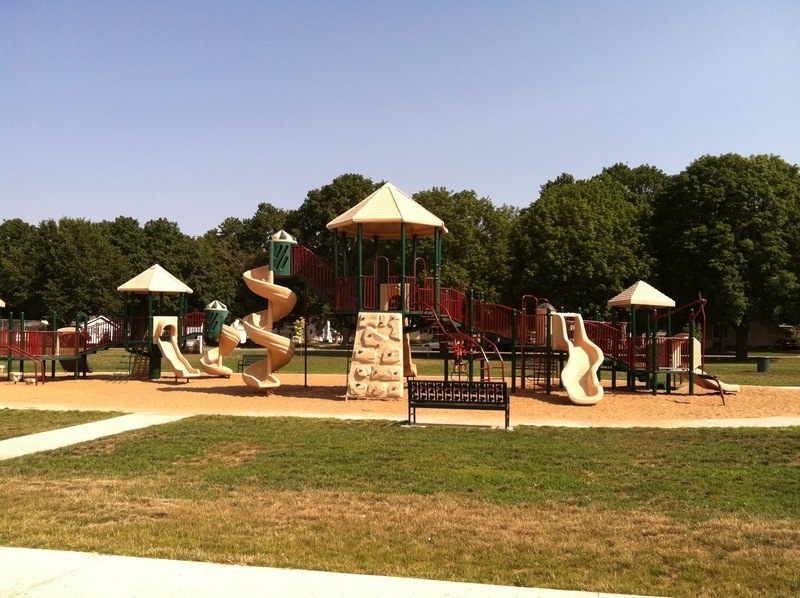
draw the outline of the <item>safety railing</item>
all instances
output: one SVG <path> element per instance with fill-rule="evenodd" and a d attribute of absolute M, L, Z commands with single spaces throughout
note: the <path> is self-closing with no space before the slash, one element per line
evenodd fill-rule
<path fill-rule="evenodd" d="M 4 355 L 7 359 L 11 359 L 15 356 L 32 362 L 34 366 L 34 381 L 40 381 L 43 385 L 45 382 L 45 371 L 44 364 L 40 357 L 29 352 L 21 347 L 8 344 L 4 344 L 0 341 L 0 354 Z M 11 371 L 9 369 L 9 375 L 11 375 Z"/>
<path fill-rule="evenodd" d="M 475 301 L 474 308 L 475 321 L 473 324 L 473 329 L 484 334 L 493 334 L 508 339 L 513 339 L 514 315 L 514 309 L 504 305 L 492 303 L 487 303 L 480 301 Z"/>
<path fill-rule="evenodd" d="M 292 249 L 292 274 L 305 280 L 327 299 L 334 303 L 337 291 L 337 281 L 334 275 L 334 270 L 327 262 L 306 246 L 296 244 Z"/>

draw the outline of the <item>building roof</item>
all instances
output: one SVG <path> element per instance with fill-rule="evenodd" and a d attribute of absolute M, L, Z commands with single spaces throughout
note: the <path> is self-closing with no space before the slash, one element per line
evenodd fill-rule
<path fill-rule="evenodd" d="M 663 307 L 675 307 L 675 301 L 645 282 L 640 280 L 611 299 L 606 303 L 610 307 L 650 307 L 654 308 Z"/>
<path fill-rule="evenodd" d="M 381 239 L 401 239 L 401 224 L 405 223 L 407 236 L 429 237 L 434 235 L 436 228 L 447 234 L 445 223 L 391 183 L 387 183 L 358 204 L 327 224 L 329 230 L 344 233 L 351 237 L 357 236 L 359 223 L 362 227 L 362 237 L 377 237 Z"/>
<path fill-rule="evenodd" d="M 156 264 L 117 288 L 118 291 L 142 294 L 151 293 L 179 294 L 184 293 L 190 294 L 194 291 L 158 264 Z"/>

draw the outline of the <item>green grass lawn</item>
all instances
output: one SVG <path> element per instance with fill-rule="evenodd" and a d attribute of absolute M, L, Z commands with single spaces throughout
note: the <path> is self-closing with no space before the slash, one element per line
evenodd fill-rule
<path fill-rule="evenodd" d="M 105 419 L 118 416 L 120 413 L 106 412 L 78 411 L 15 410 L 3 409 L 0 412 L 0 440 L 22 436 Z"/>
<path fill-rule="evenodd" d="M 706 370 L 710 373 L 717 375 L 725 382 L 734 384 L 770 386 L 800 386 L 800 356 L 795 352 L 775 352 L 766 353 L 753 353 L 748 361 L 744 363 L 735 362 L 731 359 L 709 359 L 706 364 Z M 325 374 L 347 374 L 347 353 L 343 351 L 340 355 L 318 354 L 313 348 L 308 355 L 308 373 Z M 97 372 L 125 371 L 128 366 L 129 356 L 123 349 L 112 349 L 107 351 L 103 351 L 89 357 L 90 367 Z M 420 376 L 440 376 L 443 372 L 442 360 L 432 355 L 417 353 L 412 356 Z M 246 352 L 264 354 L 264 348 L 257 349 L 238 349 L 223 358 L 223 363 L 235 371 L 242 353 Z M 287 373 L 300 373 L 304 371 L 305 358 L 302 350 L 298 350 L 291 362 L 280 371 Z M 765 355 L 771 355 L 770 372 L 757 372 L 756 357 Z M 193 366 L 199 368 L 200 354 L 189 354 L 185 355 Z M 505 364 L 507 377 L 511 376 L 511 364 L 509 359 Z M 618 372 L 618 380 L 624 381 L 626 375 Z M 26 363 L 26 371 L 33 371 L 32 364 Z M 493 372 L 499 371 L 499 365 L 495 362 Z M 609 372 L 603 372 L 604 377 L 610 376 Z M 56 372 L 62 371 L 59 365 Z M 47 364 L 48 372 L 51 365 Z"/>
<path fill-rule="evenodd" d="M 800 356 L 796 353 L 764 352 L 751 353 L 747 362 L 742 363 L 731 360 L 712 359 L 707 361 L 706 368 L 708 372 L 719 376 L 723 381 L 743 385 L 772 386 L 800 386 Z M 759 356 L 770 356 L 770 372 L 757 372 L 757 360 Z"/>
<path fill-rule="evenodd" d="M 94 372 L 118 372 L 127 371 L 130 355 L 120 348 L 116 348 L 96 353 L 88 357 L 88 361 L 91 368 Z M 308 373 L 323 374 L 347 374 L 347 353 L 343 352 L 339 355 L 332 356 L 328 354 L 321 355 L 312 350 L 308 354 Z M 420 375 L 442 375 L 443 368 L 441 360 L 431 356 L 415 355 L 414 362 L 418 364 Z M 232 353 L 223 357 L 223 364 L 235 372 L 239 361 L 243 353 L 265 354 L 265 348 L 255 349 L 237 349 Z M 303 350 L 298 350 L 291 362 L 280 371 L 287 373 L 303 373 L 305 361 Z M 186 352 L 185 356 L 191 365 L 196 368 L 200 367 L 200 354 Z M 25 372 L 33 372 L 33 366 L 31 362 L 25 362 Z M 56 373 L 65 373 L 60 365 L 56 365 Z M 49 376 L 51 363 L 46 361 L 45 366 Z M 18 362 L 15 361 L 14 371 L 18 371 Z M 167 371 L 168 367 L 164 365 L 161 370 Z"/>
<path fill-rule="evenodd" d="M 655 430 L 524 428 L 509 431 L 448 427 L 408 428 L 397 423 L 204 416 L 0 463 L 0 545 L 96 551 L 105 553 L 582 590 L 680 596 L 794 596 L 800 592 L 800 428 Z"/>

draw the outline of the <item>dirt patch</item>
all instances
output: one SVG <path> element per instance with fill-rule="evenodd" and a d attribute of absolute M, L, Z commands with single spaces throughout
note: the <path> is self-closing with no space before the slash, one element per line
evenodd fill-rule
<path fill-rule="evenodd" d="M 302 374 L 280 374 L 283 384 L 268 395 L 244 385 L 238 373 L 229 378 L 196 378 L 187 383 L 169 378 L 153 381 L 116 382 L 106 375 L 92 375 L 86 379 L 75 380 L 70 376 L 58 376 L 36 386 L 0 382 L 0 407 L 17 408 L 96 410 L 174 414 L 219 414 L 224 415 L 365 418 L 407 420 L 407 401 L 344 400 L 346 376 L 309 374 L 307 387 Z M 512 394 L 511 425 L 529 425 L 571 423 L 579 425 L 650 425 L 693 420 L 736 419 L 777 417 L 800 417 L 800 389 L 746 386 L 738 394 L 727 396 L 724 406 L 718 394 L 704 390 L 693 396 L 688 395 L 686 387 L 670 394 L 660 393 L 655 396 L 644 391 L 611 390 L 607 387 L 603 399 L 594 406 L 577 406 L 572 404 L 562 390 L 549 395 L 532 389 L 520 390 Z M 424 409 L 418 412 L 418 422 L 501 426 L 503 415 L 499 412 Z"/>

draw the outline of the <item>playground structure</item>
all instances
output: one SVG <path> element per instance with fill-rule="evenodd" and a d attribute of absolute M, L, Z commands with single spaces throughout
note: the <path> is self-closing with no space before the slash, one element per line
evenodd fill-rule
<path fill-rule="evenodd" d="M 520 310 L 484 301 L 460 290 L 441 285 L 442 236 L 448 233 L 444 223 L 389 182 L 326 226 L 334 233 L 333 266 L 281 230 L 269 240 L 269 264 L 245 272 L 243 277 L 250 290 L 267 300 L 267 309 L 246 316 L 242 322 L 249 338 L 268 349 L 266 358 L 247 367 L 242 376 L 247 385 L 267 392 L 281 384 L 276 373 L 293 358 L 294 342 L 273 332 L 274 324 L 293 310 L 298 298 L 291 290 L 276 283 L 275 278 L 296 277 L 333 306 L 335 313 L 353 327 L 355 343 L 348 366 L 347 397 L 401 399 L 404 380 L 417 377 L 407 332 L 427 328 L 433 330 L 442 352 L 444 379 L 505 383 L 510 373 L 512 391 L 516 391 L 518 379 L 549 392 L 562 386 L 573 404 L 594 405 L 604 396 L 598 373 L 603 369 L 612 371 L 612 386 L 616 386 L 618 372 L 627 372 L 628 387 L 635 388 L 637 381 L 654 393 L 664 387 L 669 393 L 677 382 L 688 379 L 690 395 L 696 385 L 725 394 L 739 389 L 704 373 L 702 345 L 694 339 L 693 315 L 688 335 L 671 335 L 671 313 L 659 316 L 657 309 L 675 306 L 670 298 L 640 301 L 641 293 L 653 288 L 641 281 L 609 302 L 609 307 L 628 309 L 628 321 L 586 319 L 579 313 L 557 311 L 546 300 L 525 295 Z M 202 333 L 210 313 L 186 313 L 185 295 L 193 291 L 157 264 L 118 288 L 127 295 L 124 320 L 107 324 L 108 330 L 90 329 L 79 321 L 73 330 L 55 329 L 42 338 L 0 331 L 0 356 L 34 362 L 37 378 L 44 378 L 45 360 L 72 361 L 75 377 L 88 369 L 86 358 L 90 352 L 123 345 L 153 380 L 161 377 L 162 358 L 176 377 L 188 380 L 201 374 L 180 354 L 185 338 Z M 239 343 L 239 331 L 220 322 L 218 347 L 209 348 L 201 358 L 201 369 L 206 375 L 229 377 L 232 372 L 221 361 Z M 177 295 L 178 316 L 164 316 L 164 295 Z M 380 253 L 380 247 L 388 242 L 401 244 L 394 262 Z M 647 309 L 646 333 L 637 335 L 637 309 Z M 419 239 L 433 238 L 433 257 L 421 255 Z M 499 352 L 499 343 L 510 348 L 510 369 L 507 357 Z M 658 322 L 666 318 L 667 330 L 658 331 Z M 373 248 L 372 257 L 365 257 L 365 244 Z"/>
<path fill-rule="evenodd" d="M 559 375 L 571 399 L 578 404 L 592 404 L 602 399 L 602 388 L 597 377 L 599 351 L 584 332 L 582 319 L 571 314 L 556 316 L 552 310 L 540 310 L 530 316 L 508 307 L 484 302 L 455 289 L 441 286 L 441 237 L 448 232 L 444 223 L 389 182 L 361 202 L 329 223 L 326 227 L 334 233 L 333 266 L 283 232 L 273 237 L 270 244 L 270 270 L 275 276 L 299 278 L 334 306 L 334 310 L 355 328 L 355 340 L 349 372 L 347 397 L 368 397 L 400 398 L 400 372 L 408 379 L 417 376 L 409 348 L 408 331 L 432 328 L 442 348 L 445 381 L 449 380 L 448 356 L 455 356 L 456 364 L 453 375 L 486 382 L 507 380 L 506 362 L 494 341 L 504 339 L 512 345 L 512 389 L 516 388 L 516 352 L 521 347 L 523 351 L 523 382 L 528 363 L 545 373 L 547 393 L 551 391 L 555 375 Z M 391 273 L 391 261 L 380 253 L 381 244 L 400 241 L 399 275 Z M 433 237 L 432 269 L 429 273 L 425 258 L 418 253 L 418 240 Z M 367 270 L 364 247 L 368 243 L 373 246 L 372 273 Z M 553 318 L 564 330 L 553 345 Z M 375 330 L 378 324 L 389 327 L 383 331 Z M 571 322 L 568 331 L 563 317 Z M 580 327 L 575 338 L 575 322 Z M 565 360 L 569 367 L 559 367 Z"/>
<path fill-rule="evenodd" d="M 47 369 L 46 364 L 50 363 L 51 375 L 55 376 L 56 362 L 73 374 L 76 379 L 81 375 L 85 376 L 90 369 L 87 361 L 89 356 L 117 345 L 121 342 L 121 326 L 119 322 L 107 321 L 100 321 L 90 324 L 85 316 L 77 318 L 74 327 L 59 327 L 54 313 L 50 324 L 39 321 L 26 321 L 23 313 L 15 319 L 14 314 L 9 312 L 6 324 L 0 330 L 0 359 L 6 359 L 7 375 L 11 375 L 16 362 L 19 372 L 23 371 L 24 362 L 29 361 L 34 365 L 33 379 L 35 383 L 45 383 Z"/>
<path fill-rule="evenodd" d="M 392 347 L 388 354 L 402 358 L 397 364 L 407 379 L 417 376 L 410 355 L 407 332 L 430 327 L 439 342 L 444 363 L 444 381 L 451 376 L 483 381 L 506 380 L 508 374 L 506 361 L 498 349 L 498 341 L 510 347 L 511 390 L 516 390 L 518 375 L 524 388 L 528 380 L 548 393 L 560 385 L 574 404 L 593 405 L 603 398 L 603 388 L 598 378 L 601 370 L 611 371 L 614 388 L 618 372 L 627 372 L 628 388 L 635 389 L 642 381 L 648 391 L 673 390 L 676 383 L 688 378 L 690 394 L 694 394 L 694 384 L 723 393 L 738 391 L 736 385 L 727 385 L 703 372 L 702 344 L 659 330 L 651 310 L 675 304 L 667 297 L 668 304 L 630 303 L 627 307 L 609 300 L 609 308 L 628 308 L 628 321 L 585 319 L 582 314 L 556 311 L 547 301 L 531 296 L 523 297 L 521 310 L 487 302 L 441 284 L 441 241 L 447 230 L 444 223 L 389 183 L 327 225 L 334 234 L 333 267 L 308 248 L 298 244 L 282 231 L 270 244 L 270 268 L 276 277 L 298 277 L 333 306 L 336 313 L 357 329 L 354 338 L 363 345 L 353 349 L 352 359 L 361 365 L 349 366 L 348 397 L 356 397 L 369 386 L 367 376 L 376 381 L 388 374 L 379 359 L 368 370 L 363 366 L 365 354 L 380 356 L 383 352 L 365 351 L 362 340 L 367 334 L 374 339 L 373 331 L 366 331 L 378 314 L 398 314 L 402 331 L 394 336 L 402 339 L 402 352 Z M 384 242 L 400 242 L 399 276 L 391 271 L 391 261 L 379 252 Z M 432 269 L 418 251 L 418 239 L 434 237 Z M 636 335 L 637 310 L 647 307 L 647 333 Z M 653 289 L 641 280 L 628 290 L 636 297 L 637 289 Z M 371 270 L 364 246 L 372 244 Z M 452 372 L 448 365 L 451 358 L 455 362 Z"/>
<path fill-rule="evenodd" d="M 10 313 L 7 328 L 0 327 L 0 356 L 5 359 L 9 377 L 17 361 L 20 373 L 24 371 L 24 361 L 30 361 L 34 366 L 34 381 L 44 383 L 46 373 L 45 362 L 51 361 L 54 378 L 56 361 L 77 377 L 90 371 L 87 360 L 89 355 L 115 347 L 124 347 L 130 356 L 127 365 L 127 378 L 135 372 L 143 372 L 151 379 L 162 378 L 162 359 L 177 379 L 189 380 L 204 375 L 230 377 L 233 371 L 222 363 L 222 358 L 234 350 L 241 340 L 238 329 L 223 324 L 228 309 L 214 301 L 204 312 L 186 313 L 186 295 L 193 292 L 190 288 L 160 266 L 156 264 L 117 288 L 125 294 L 124 317 L 120 320 L 103 320 L 90 325 L 86 318 L 78 318 L 74 327 L 58 328 L 54 314 L 52 330 L 44 329 L 40 322 L 25 322 L 23 314 L 17 321 Z M 295 293 L 274 283 L 268 266 L 247 271 L 243 277 L 249 288 L 269 301 L 267 309 L 244 317 L 243 324 L 250 338 L 267 349 L 267 358 L 250 366 L 243 374 L 243 380 L 251 387 L 268 390 L 281 384 L 274 373 L 291 359 L 295 343 L 272 332 L 273 324 L 291 311 L 296 301 Z M 180 350 L 187 340 L 205 335 L 218 338 L 218 346 L 208 348 L 200 359 L 200 369 L 194 368 Z M 166 313 L 165 297 L 177 296 L 178 315 L 155 315 Z"/>
<path fill-rule="evenodd" d="M 77 317 L 72 327 L 58 327 L 58 317 L 54 313 L 50 323 L 26 321 L 23 313 L 17 319 L 12 312 L 0 328 L 0 358 L 5 360 L 9 377 L 17 365 L 19 375 L 24 371 L 24 363 L 29 360 L 34 366 L 33 381 L 45 383 L 47 370 L 46 363 L 51 363 L 51 377 L 55 377 L 56 361 L 77 379 L 91 371 L 87 360 L 91 355 L 116 347 L 125 347 L 128 357 L 124 372 L 116 372 L 115 376 L 126 379 L 141 374 L 154 378 L 161 377 L 161 358 L 170 365 L 176 378 L 188 379 L 200 375 L 199 371 L 191 366 L 180 350 L 186 340 L 202 336 L 208 314 L 200 312 L 185 313 L 184 293 L 192 291 L 157 264 L 118 288 L 126 294 L 124 318 L 120 319 Z M 180 312 L 178 316 L 153 316 L 154 302 L 158 300 L 159 310 L 163 312 L 164 295 L 179 295 Z M 141 298 L 138 302 L 132 298 L 137 295 Z"/>

